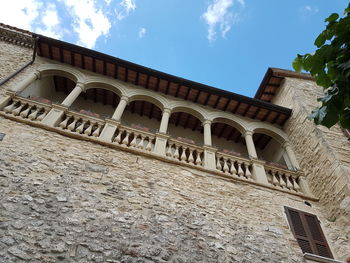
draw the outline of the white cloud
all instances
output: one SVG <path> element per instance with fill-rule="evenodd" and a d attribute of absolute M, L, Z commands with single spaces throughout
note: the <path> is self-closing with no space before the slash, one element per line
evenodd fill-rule
<path fill-rule="evenodd" d="M 231 27 L 238 19 L 238 13 L 234 13 L 230 11 L 236 2 L 243 8 L 245 7 L 245 0 L 213 0 L 211 4 L 208 7 L 205 13 L 201 16 L 205 21 L 208 26 L 208 32 L 207 37 L 210 42 L 216 41 L 217 35 L 217 31 L 219 30 L 223 38 L 225 38 L 228 31 L 230 31 Z"/>
<path fill-rule="evenodd" d="M 139 27 L 139 30 L 138 35 L 140 39 L 144 37 L 146 33 L 146 28 L 141 27 L 140 29 Z"/>
<path fill-rule="evenodd" d="M 33 21 L 39 16 L 39 9 L 41 6 L 41 2 L 34 0 L 10 0 L 3 3 L 0 9 L 0 22 L 13 26 L 27 30 L 31 30 Z"/>
<path fill-rule="evenodd" d="M 313 6 L 307 5 L 306 6 L 302 6 L 299 11 L 301 17 L 304 18 L 305 18 L 313 14 L 315 14 L 319 12 L 319 8 L 317 6 Z"/>
<path fill-rule="evenodd" d="M 51 37 L 59 39 L 62 38 L 62 31 L 60 27 L 60 20 L 58 16 L 57 9 L 55 4 L 49 4 L 44 12 L 42 19 L 42 23 L 44 26 L 44 28 L 38 27 L 35 31 L 40 34 Z"/>
<path fill-rule="evenodd" d="M 135 0 L 53 0 L 49 1 L 41 0 L 9 0 L 0 9 L 0 22 L 13 26 L 32 31 L 44 35 L 60 39 L 67 37 L 72 38 L 77 38 L 77 44 L 92 48 L 95 46 L 97 39 L 108 36 L 113 22 L 126 18 L 130 13 L 136 9 L 136 5 Z M 117 19 L 114 15 L 117 14 Z"/>
<path fill-rule="evenodd" d="M 130 12 L 135 10 L 136 8 L 136 4 L 135 0 L 122 0 L 120 3 L 120 8 L 118 9 L 122 9 L 116 11 L 118 21 L 123 19 L 127 16 L 128 16 Z"/>
<path fill-rule="evenodd" d="M 89 48 L 93 48 L 97 40 L 100 36 L 107 35 L 110 29 L 111 24 L 108 18 L 104 14 L 102 10 L 96 7 L 95 1 L 91 0 L 63 0 L 69 11 L 73 19 L 73 27 L 74 31 L 78 34 L 78 44 L 85 46 Z"/>

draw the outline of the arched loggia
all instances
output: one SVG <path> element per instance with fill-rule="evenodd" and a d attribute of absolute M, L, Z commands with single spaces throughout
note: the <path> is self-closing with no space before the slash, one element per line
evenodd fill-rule
<path fill-rule="evenodd" d="M 57 75 L 44 75 L 39 79 L 33 82 L 25 89 L 20 93 L 21 96 L 35 100 L 45 103 L 52 103 L 59 104 L 63 102 L 67 95 L 67 93 L 73 90 L 77 83 L 72 75 L 68 75 L 63 72 L 57 72 L 56 71 Z"/>
<path fill-rule="evenodd" d="M 248 153 L 245 140 L 243 135 L 241 131 L 243 128 L 239 126 L 235 123 L 229 120 L 219 118 L 213 120 L 211 127 L 212 141 L 214 147 L 218 149 L 218 151 L 232 155 L 236 155 L 244 157 L 248 157 Z"/>

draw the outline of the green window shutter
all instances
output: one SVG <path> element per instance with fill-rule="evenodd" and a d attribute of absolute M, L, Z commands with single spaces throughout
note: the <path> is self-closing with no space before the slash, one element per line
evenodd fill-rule
<path fill-rule="evenodd" d="M 317 217 L 315 215 L 311 214 L 291 208 L 285 206 L 285 211 L 287 215 L 288 221 L 294 235 L 300 247 L 304 253 L 309 253 L 329 258 L 333 258 L 332 254 L 323 233 Z"/>

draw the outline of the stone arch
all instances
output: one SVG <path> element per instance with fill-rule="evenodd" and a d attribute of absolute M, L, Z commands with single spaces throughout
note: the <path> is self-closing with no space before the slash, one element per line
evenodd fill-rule
<path fill-rule="evenodd" d="M 260 133 L 268 135 L 277 141 L 278 141 L 282 146 L 284 142 L 288 141 L 288 137 L 286 133 L 282 130 L 272 125 L 269 125 L 265 123 L 261 122 L 254 122 L 250 124 L 249 123 L 248 129 L 254 133 Z"/>
<path fill-rule="evenodd" d="M 197 118 L 202 122 L 205 120 L 209 119 L 205 111 L 202 110 L 202 109 L 195 105 L 189 105 L 185 103 L 175 103 L 177 104 L 173 104 L 171 108 L 171 113 L 180 112 L 184 112 L 189 114 L 192 115 Z"/>
<path fill-rule="evenodd" d="M 74 68 L 63 65 L 55 64 L 44 64 L 39 66 L 38 70 L 40 73 L 42 77 L 51 76 L 60 76 L 65 77 L 75 82 L 76 83 L 80 82 L 83 83 L 85 79 L 84 75 L 79 71 Z"/>
<path fill-rule="evenodd" d="M 166 100 L 162 97 L 158 95 L 148 91 L 144 90 L 135 90 L 137 91 L 133 91 L 126 95 L 129 97 L 129 102 L 140 100 L 149 102 L 155 105 L 160 109 L 163 110 L 164 108 L 168 108 L 168 104 Z"/>
<path fill-rule="evenodd" d="M 228 114 L 224 113 L 216 113 L 211 116 L 212 123 L 218 123 L 216 122 L 224 123 L 235 128 L 236 129 L 242 134 L 247 130 L 247 123 L 243 120 L 233 115 Z"/>
<path fill-rule="evenodd" d="M 102 80 L 88 79 L 84 84 L 84 92 L 90 89 L 96 88 L 99 89 L 103 89 L 108 90 L 114 93 L 120 97 L 122 97 L 125 93 L 124 88 L 120 86 L 122 85 L 117 85 L 101 81 Z"/>

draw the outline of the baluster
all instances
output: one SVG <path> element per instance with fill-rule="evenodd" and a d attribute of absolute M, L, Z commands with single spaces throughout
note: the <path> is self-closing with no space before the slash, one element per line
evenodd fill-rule
<path fill-rule="evenodd" d="M 46 115 L 47 113 L 45 109 L 43 107 L 39 112 L 39 114 L 41 110 L 42 111 L 42 115 L 41 113 L 38 117 L 37 115 L 37 120 L 40 121 L 42 121 Z"/>
<path fill-rule="evenodd" d="M 129 137 L 130 133 L 128 131 L 124 131 L 126 132 L 126 135 L 122 142 L 122 144 L 125 144 L 123 145 L 128 146 L 129 141 Z"/>
<path fill-rule="evenodd" d="M 6 113 L 11 113 L 15 108 L 16 103 L 17 105 L 17 101 L 12 101 L 12 103 L 7 106 L 3 109 Z"/>
<path fill-rule="evenodd" d="M 194 163 L 193 151 L 191 150 L 189 150 L 189 154 L 188 161 L 190 163 Z"/>
<path fill-rule="evenodd" d="M 35 120 L 36 119 L 39 112 L 39 108 L 37 106 L 34 111 L 31 111 L 33 112 L 29 114 L 28 118 L 31 120 Z"/>
<path fill-rule="evenodd" d="M 252 177 L 252 175 L 249 169 L 249 164 L 244 163 L 245 171 L 245 175 L 247 179 L 251 179 Z"/>
<path fill-rule="evenodd" d="M 174 144 L 175 148 L 175 151 L 173 157 L 178 160 L 179 160 L 179 150 L 176 144 Z"/>
<path fill-rule="evenodd" d="M 83 132 L 85 124 L 86 124 L 86 122 L 82 120 L 81 124 L 76 128 L 76 132 L 81 133 Z"/>
<path fill-rule="evenodd" d="M 75 119 L 73 115 L 72 119 L 73 117 L 73 122 L 72 123 L 68 125 L 67 129 L 71 131 L 74 131 L 76 124 L 78 120 L 76 118 Z"/>
<path fill-rule="evenodd" d="M 229 170 L 229 172 L 234 175 L 237 175 L 237 171 L 235 167 L 234 161 L 231 160 L 230 172 Z"/>
<path fill-rule="evenodd" d="M 102 129 L 102 125 L 101 125 L 97 123 L 96 122 L 97 128 L 95 130 L 92 134 L 92 136 L 97 137 L 100 135 Z"/>
<path fill-rule="evenodd" d="M 88 124 L 88 128 L 86 130 L 85 128 L 84 134 L 88 136 L 90 136 L 92 132 L 93 124 L 89 122 Z"/>
<path fill-rule="evenodd" d="M 137 143 L 137 148 L 143 149 L 144 147 L 144 139 L 145 139 L 141 134 L 140 139 L 140 140 L 138 144 Z"/>
<path fill-rule="evenodd" d="M 19 114 L 24 106 L 25 105 L 20 102 L 20 105 L 18 107 L 13 110 L 12 109 L 12 114 L 16 116 L 19 115 Z"/>
<path fill-rule="evenodd" d="M 300 187 L 298 183 L 297 182 L 297 178 L 291 177 L 293 185 L 293 188 L 297 193 L 300 189 Z"/>
<path fill-rule="evenodd" d="M 182 151 L 180 160 L 182 161 L 186 161 L 187 157 L 184 149 L 182 146 Z"/>
<path fill-rule="evenodd" d="M 287 185 L 286 183 L 286 185 L 288 189 L 292 190 L 293 189 L 293 185 L 290 180 L 291 178 L 292 177 L 286 176 Z"/>
<path fill-rule="evenodd" d="M 278 186 L 279 185 L 278 174 L 277 172 L 273 173 L 275 172 L 271 171 L 272 177 L 272 184 L 276 186 Z"/>
<path fill-rule="evenodd" d="M 220 160 L 219 156 L 218 158 L 217 156 L 217 161 L 216 166 L 217 170 L 222 171 L 222 166 Z"/>
<path fill-rule="evenodd" d="M 237 171 L 238 176 L 242 177 L 244 174 L 244 172 L 241 166 L 241 163 L 239 162 L 237 162 L 238 168 L 238 173 Z"/>
<path fill-rule="evenodd" d="M 283 176 L 281 173 L 279 176 L 280 180 L 280 184 L 281 188 L 282 188 L 286 187 L 286 183 L 283 178 Z"/>
<path fill-rule="evenodd" d="M 172 153 L 172 148 L 170 144 L 169 144 L 166 152 L 166 156 L 171 157 Z"/>
<path fill-rule="evenodd" d="M 22 118 L 26 118 L 28 115 L 32 107 L 33 106 L 28 105 L 27 109 L 26 109 L 20 113 L 20 115 Z"/>
<path fill-rule="evenodd" d="M 130 144 L 131 147 L 136 147 L 137 143 L 136 144 L 137 140 L 137 136 L 134 134 L 133 133 L 134 136 Z"/>
<path fill-rule="evenodd" d="M 229 166 L 228 168 L 227 160 L 224 158 L 223 172 L 226 173 L 229 171 Z"/>
<path fill-rule="evenodd" d="M 200 158 L 200 154 L 197 150 L 197 154 L 195 162 L 196 165 L 201 165 L 202 163 L 201 156 Z"/>
<path fill-rule="evenodd" d="M 145 149 L 147 151 L 151 151 L 152 149 L 152 141 L 149 137 L 148 139 L 148 142 Z"/>
<path fill-rule="evenodd" d="M 120 130 L 119 129 L 118 134 L 114 139 L 113 141 L 119 143 L 121 142 L 121 137 L 122 131 Z"/>
<path fill-rule="evenodd" d="M 65 129 L 67 126 L 69 118 L 67 115 L 65 118 L 59 125 L 60 128 Z"/>

